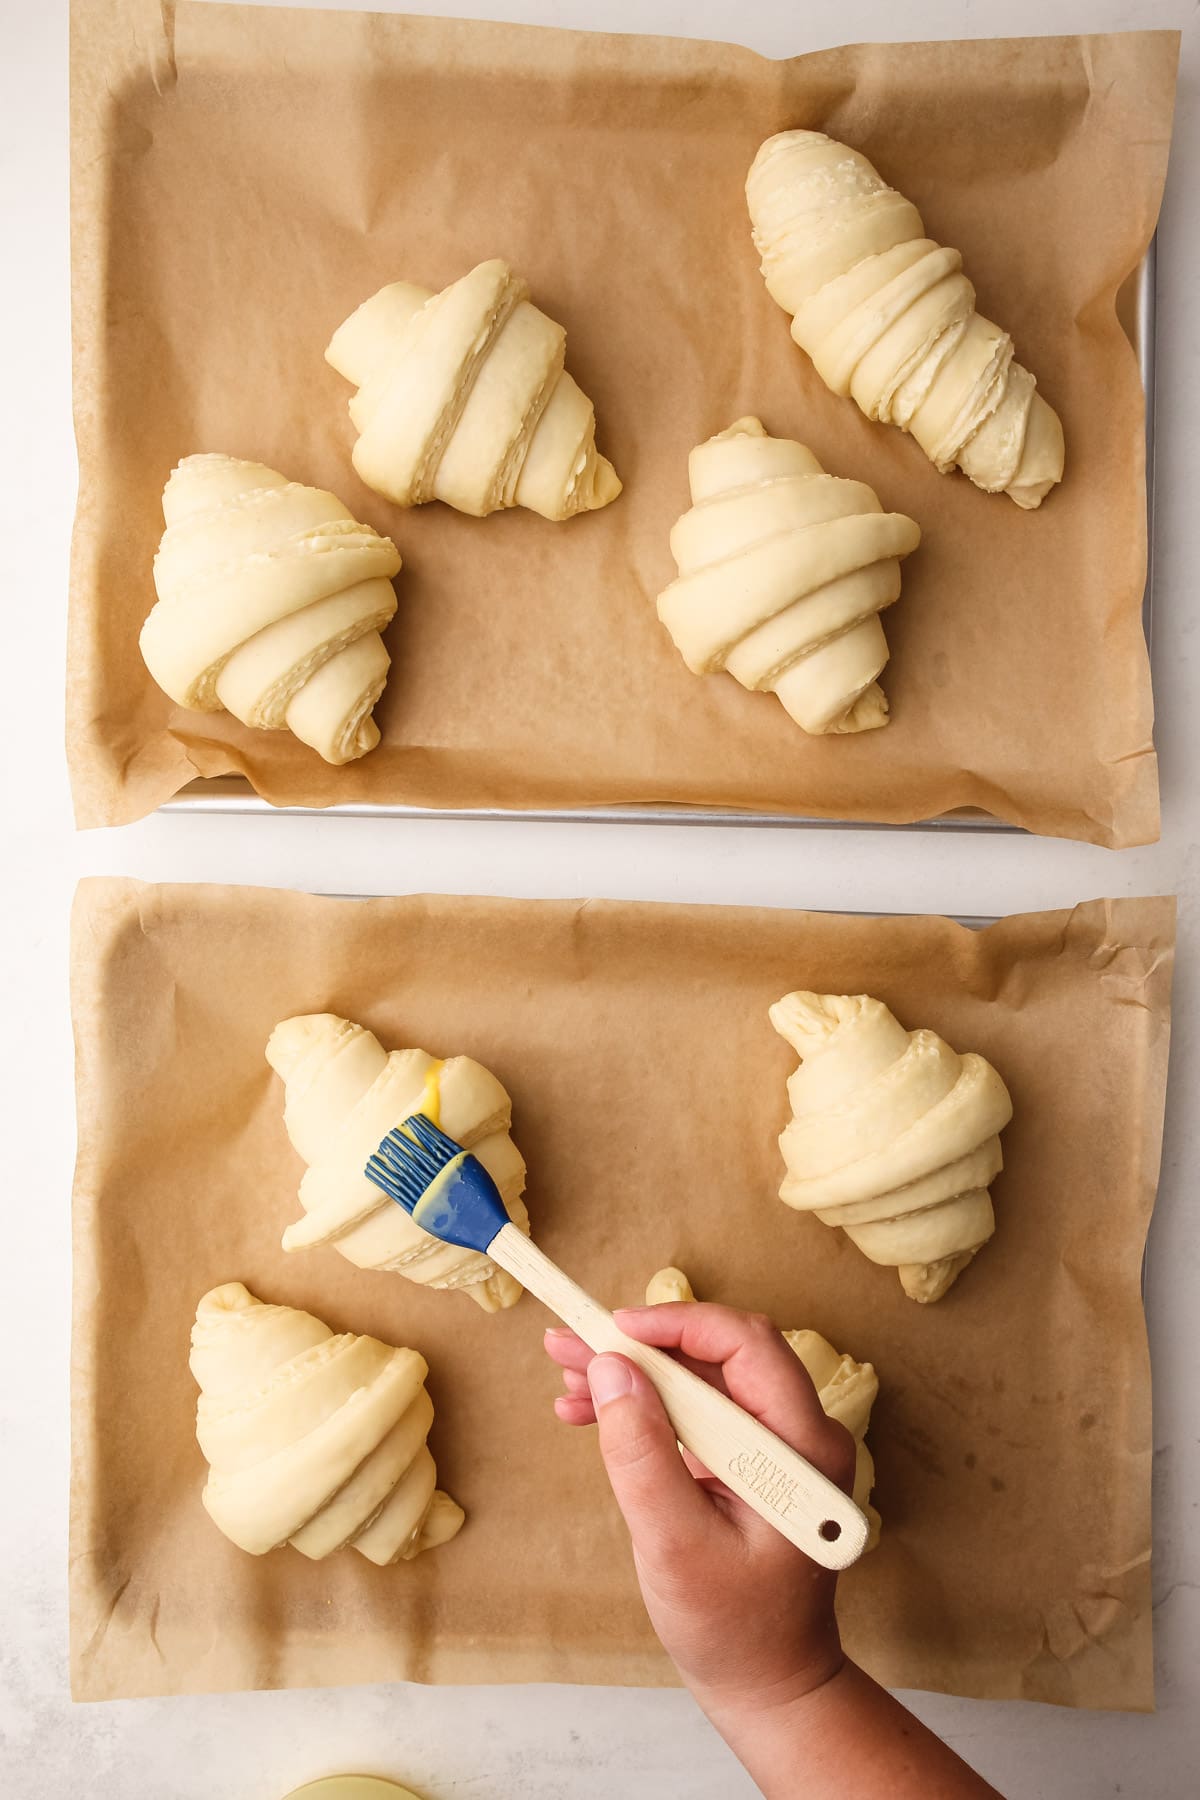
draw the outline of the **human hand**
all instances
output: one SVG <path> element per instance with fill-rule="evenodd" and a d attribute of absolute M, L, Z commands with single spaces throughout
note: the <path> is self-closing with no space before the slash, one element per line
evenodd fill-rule
<path fill-rule="evenodd" d="M 843 1662 L 833 1607 L 835 1577 L 804 1556 L 688 1453 L 681 1453 L 661 1402 L 649 1379 L 622 1355 L 593 1353 L 569 1329 L 546 1332 L 546 1350 L 562 1370 L 566 1393 L 555 1401 L 556 1414 L 569 1425 L 597 1424 L 606 1471 L 631 1535 L 636 1570 L 651 1623 L 683 1677 L 710 1716 L 789 1704 L 827 1682 Z M 709 1304 L 682 1303 L 618 1310 L 615 1321 L 627 1335 L 669 1351 L 763 1423 L 849 1493 L 853 1482 L 856 1452 L 849 1432 L 825 1415 L 806 1371 L 768 1319 Z"/>

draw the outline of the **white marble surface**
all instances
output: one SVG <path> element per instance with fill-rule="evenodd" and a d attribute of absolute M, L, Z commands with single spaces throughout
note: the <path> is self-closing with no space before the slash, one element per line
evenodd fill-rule
<path fill-rule="evenodd" d="M 0 1791 L 16 1800 L 54 1800 L 83 1790 L 101 1800 L 272 1800 L 303 1780 L 343 1767 L 369 1767 L 406 1777 L 432 1800 L 734 1799 L 753 1790 L 683 1694 L 565 1688 L 438 1690 L 382 1688 L 71 1706 L 65 1662 L 71 1044 L 66 992 L 66 921 L 73 881 L 84 872 L 398 892 L 418 889 L 993 913 L 1068 904 L 1087 895 L 1175 890 L 1183 897 L 1175 1045 L 1163 1183 L 1153 1232 L 1147 1301 L 1155 1363 L 1155 1576 L 1160 1714 L 1131 1718 L 914 1696 L 913 1707 L 1008 1794 L 1066 1800 L 1125 1794 L 1148 1800 L 1195 1794 L 1200 1655 L 1200 1472 L 1195 1385 L 1200 1218 L 1196 1205 L 1200 999 L 1196 976 L 1200 851 L 1197 563 L 1200 551 L 1192 422 L 1200 410 L 1200 215 L 1198 211 L 1200 38 L 1194 2 L 1145 0 L 846 0 L 836 8 L 774 0 L 596 0 L 587 8 L 536 0 L 470 0 L 408 9 L 733 38 L 776 56 L 854 39 L 1061 31 L 1185 24 L 1182 88 L 1160 256 L 1156 672 L 1167 828 L 1159 846 L 1119 855 L 1080 845 L 986 836 L 498 825 L 157 817 L 126 830 L 75 836 L 57 744 L 74 459 L 68 403 L 66 0 L 2 0 L 5 52 L 0 61 L 0 165 L 4 178 L 4 516 L 0 545 L 4 615 L 3 853 L 7 869 L 3 971 L 4 1255 L 0 1257 L 4 1473 L 0 1483 L 0 1534 L 10 1565 L 0 1644 Z M 34 778 L 24 746 L 48 743 Z"/>

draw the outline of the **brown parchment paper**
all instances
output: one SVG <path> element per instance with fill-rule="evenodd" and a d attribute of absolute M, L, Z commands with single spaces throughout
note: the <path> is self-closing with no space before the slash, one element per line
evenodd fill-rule
<path fill-rule="evenodd" d="M 938 917 L 872 918 L 749 909 L 441 898 L 348 902 L 249 888 L 153 886 L 104 879 L 84 882 L 75 905 L 73 970 L 80 1142 L 75 1198 L 71 1620 L 73 1690 L 78 1698 L 373 1680 L 670 1682 L 639 1600 L 626 1538 L 591 1439 L 552 1416 L 557 1377 L 540 1348 L 548 1315 L 530 1295 L 499 1317 L 391 1275 L 361 1273 L 331 1250 L 286 1257 L 279 1247 L 302 1169 L 283 1131 L 281 1090 L 262 1057 L 268 1031 L 285 1015 L 328 1007 L 368 1023 L 387 1043 L 474 1054 L 511 1090 L 535 1234 L 546 1250 L 608 1303 L 639 1298 L 654 1269 L 677 1261 L 703 1295 L 815 1328 L 880 1371 L 881 1390 L 871 1423 L 883 1544 L 840 1582 L 840 1612 L 850 1652 L 888 1684 L 1097 1707 L 1150 1707 L 1150 1380 L 1138 1274 L 1159 1164 L 1174 914 L 1170 899 L 1096 901 L 1068 911 L 1013 917 L 979 933 Z M 198 1296 L 224 1279 L 426 1354 L 437 1415 L 431 1442 L 443 1484 L 467 1507 L 468 1525 L 451 1546 L 384 1572 L 349 1551 L 315 1565 L 287 1549 L 254 1560 L 228 1544 L 204 1514 L 187 1341 Z M 777 1199 L 790 1053 L 766 1019 L 768 1003 L 800 984 L 881 995 L 901 1017 L 993 1058 L 1013 1093 L 994 1239 L 941 1304 L 922 1310 L 833 1230 L 793 1214 Z"/>
<path fill-rule="evenodd" d="M 1178 37 L 1173 33 L 855 47 L 775 63 L 726 45 L 423 19 L 132 0 L 73 0 L 72 213 L 75 404 L 82 479 L 73 557 L 68 745 L 79 823 L 108 824 L 142 816 L 196 775 L 243 774 L 272 802 L 525 808 L 657 802 L 902 822 L 969 805 L 1037 830 L 1120 846 L 1154 839 L 1159 824 L 1149 671 L 1139 616 L 1146 568 L 1143 409 L 1138 370 L 1114 302 L 1152 237 L 1167 161 Z M 962 249 L 983 310 L 1006 326 L 1066 424 L 1067 480 L 1035 516 L 934 471 L 915 444 L 827 392 L 762 286 L 742 189 L 757 144 L 774 130 L 801 124 L 846 138 L 919 205 L 931 234 Z M 163 481 L 180 456 L 203 449 L 252 457 L 335 491 L 404 553 L 380 749 L 336 771 L 296 740 L 171 707 L 141 664 L 136 635 L 149 608 Z M 925 531 L 887 623 L 891 725 L 853 738 L 806 738 L 771 697 L 689 674 L 656 617 L 653 599 L 674 573 L 667 532 L 687 503 L 688 449 L 748 410 L 809 444 L 832 471 L 864 478 Z M 560 527 L 523 513 L 476 522 L 438 505 L 404 513 L 362 487 L 350 464 L 349 389 L 322 360 L 331 331 L 369 292 L 400 276 L 438 287 L 497 253 L 528 276 L 536 301 L 568 328 L 568 365 L 596 404 L 600 439 L 627 485 L 616 505 Z"/>

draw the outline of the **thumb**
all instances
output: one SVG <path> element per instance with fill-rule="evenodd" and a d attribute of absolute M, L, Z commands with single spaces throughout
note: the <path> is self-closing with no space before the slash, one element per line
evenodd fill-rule
<path fill-rule="evenodd" d="M 643 1560 L 652 1562 L 684 1549 L 691 1538 L 711 1528 L 713 1509 L 703 1490 L 691 1477 L 678 1450 L 676 1436 L 658 1394 L 648 1378 L 624 1356 L 608 1353 L 595 1356 L 587 1367 L 587 1377 L 596 1415 L 600 1450 L 614 1495 L 629 1529 L 635 1550 Z"/>

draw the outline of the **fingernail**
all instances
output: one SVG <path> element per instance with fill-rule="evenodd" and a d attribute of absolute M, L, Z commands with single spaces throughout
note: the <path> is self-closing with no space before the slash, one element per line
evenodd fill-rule
<path fill-rule="evenodd" d="M 598 1355 L 588 1365 L 587 1376 L 592 1399 L 597 1407 L 603 1407 L 610 1402 L 629 1395 L 633 1390 L 633 1377 L 631 1368 L 623 1359 L 612 1355 Z"/>
<path fill-rule="evenodd" d="M 545 1337 L 559 1338 L 573 1335 L 568 1328 L 560 1327 L 547 1328 L 544 1333 Z"/>

